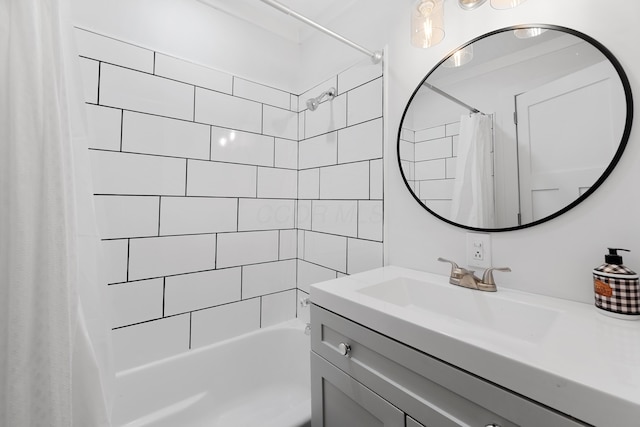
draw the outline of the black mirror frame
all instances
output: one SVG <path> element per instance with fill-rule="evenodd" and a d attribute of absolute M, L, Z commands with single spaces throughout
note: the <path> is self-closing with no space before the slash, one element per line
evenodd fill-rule
<path fill-rule="evenodd" d="M 625 149 L 630 136 L 633 118 L 633 98 L 629 80 L 622 66 L 613 54 L 602 44 L 593 38 L 581 32 L 562 26 L 543 24 L 527 24 L 507 27 L 495 30 L 475 38 L 452 51 L 433 67 L 416 88 L 409 99 L 402 115 L 398 131 L 396 156 L 401 175 L 407 188 L 415 200 L 428 212 L 439 219 L 454 226 L 473 231 L 484 232 L 499 232 L 519 230 L 535 226 L 551 220 L 567 212 L 577 206 L 594 192 L 609 176 L 619 161 Z M 400 158 L 400 142 L 404 120 L 410 105 L 417 93 L 432 73 L 456 51 L 487 37 L 503 32 L 534 27 L 559 31 L 570 34 L 588 42 L 602 53 L 610 62 L 618 74 L 625 92 L 626 108 L 626 116 L 624 129 L 619 146 L 613 158 L 605 170 L 595 183 L 584 193 L 567 206 L 541 219 L 522 225 L 500 228 L 478 228 L 457 223 L 441 216 L 430 209 L 419 199 L 411 188 L 404 173 Z"/>

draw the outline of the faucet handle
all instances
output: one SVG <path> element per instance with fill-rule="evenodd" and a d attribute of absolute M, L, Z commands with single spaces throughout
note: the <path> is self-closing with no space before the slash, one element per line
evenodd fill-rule
<path fill-rule="evenodd" d="M 492 267 L 485 270 L 482 280 L 483 284 L 487 285 L 491 285 L 495 286 L 495 283 L 493 275 L 493 271 L 510 272 L 512 271 L 509 267 L 499 268 Z"/>
<path fill-rule="evenodd" d="M 451 263 L 451 271 L 449 281 L 450 284 L 459 285 L 461 279 L 465 274 L 472 273 L 465 269 L 458 266 L 455 262 L 439 257 L 438 261 Z"/>

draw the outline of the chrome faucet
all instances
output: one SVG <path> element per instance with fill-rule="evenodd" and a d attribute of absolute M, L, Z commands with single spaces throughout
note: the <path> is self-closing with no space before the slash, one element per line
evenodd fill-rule
<path fill-rule="evenodd" d="M 493 275 L 493 271 L 511 272 L 511 269 L 507 267 L 503 268 L 489 268 L 484 271 L 482 278 L 480 278 L 475 275 L 475 271 L 466 269 L 459 266 L 454 262 L 443 258 L 438 258 L 438 261 L 450 263 L 452 267 L 449 282 L 454 285 L 484 291 L 493 292 L 497 291 L 497 289 Z"/>

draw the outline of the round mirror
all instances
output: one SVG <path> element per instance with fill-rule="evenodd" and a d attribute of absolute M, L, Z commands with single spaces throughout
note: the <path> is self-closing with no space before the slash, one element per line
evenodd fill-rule
<path fill-rule="evenodd" d="M 504 231 L 529 227 L 551 219 L 571 209 L 591 194 L 607 177 L 621 156 L 629 136 L 633 113 L 632 97 L 629 82 L 620 64 L 604 46 L 582 33 L 558 26 L 536 25 L 512 27 L 489 33 L 457 49 L 432 69 L 414 92 L 404 112 L 398 136 L 398 158 L 404 180 L 415 199 L 434 215 L 447 222 L 468 229 L 482 231 Z"/>

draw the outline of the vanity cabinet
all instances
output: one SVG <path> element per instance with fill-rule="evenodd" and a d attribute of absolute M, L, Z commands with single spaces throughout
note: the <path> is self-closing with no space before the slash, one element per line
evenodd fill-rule
<path fill-rule="evenodd" d="M 311 343 L 312 427 L 333 427 L 352 426 L 416 427 L 495 426 L 504 427 L 531 426 L 575 427 L 588 425 L 453 366 L 313 304 L 311 311 L 312 326 Z"/>

